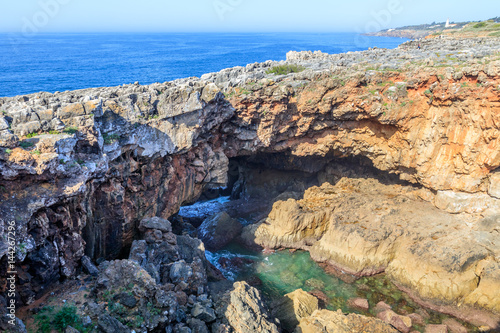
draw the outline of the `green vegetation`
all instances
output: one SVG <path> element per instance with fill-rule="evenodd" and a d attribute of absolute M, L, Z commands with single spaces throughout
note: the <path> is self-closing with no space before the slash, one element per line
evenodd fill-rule
<path fill-rule="evenodd" d="M 54 135 L 60 134 L 60 132 L 56 130 L 52 130 L 47 133 Z"/>
<path fill-rule="evenodd" d="M 35 155 L 39 155 L 37 156 L 41 155 L 41 154 L 40 150 L 33 150 L 35 151 L 31 151 L 30 153 Z"/>
<path fill-rule="evenodd" d="M 26 135 L 26 138 L 32 138 L 38 135 L 38 133 L 30 133 Z"/>
<path fill-rule="evenodd" d="M 12 149 L 6 149 L 5 152 L 6 154 L 10 155 L 12 153 Z"/>
<path fill-rule="evenodd" d="M 56 312 L 54 312 L 54 307 L 46 306 L 41 309 L 39 313 L 35 315 L 35 322 L 37 329 L 36 333 L 49 333 L 54 330 L 59 332 L 63 332 L 69 325 L 83 333 L 91 332 L 92 326 L 86 328 L 83 326 L 82 321 L 80 317 L 77 313 L 77 308 L 74 306 L 65 306 L 61 308 Z"/>
<path fill-rule="evenodd" d="M 476 24 L 472 27 L 475 29 L 479 29 L 485 27 L 487 25 L 486 22 L 480 22 Z"/>
<path fill-rule="evenodd" d="M 120 136 L 117 134 L 103 134 L 104 143 L 108 145 L 109 145 L 119 140 Z"/>
<path fill-rule="evenodd" d="M 62 131 L 67 134 L 71 134 L 71 135 L 76 133 L 77 131 L 78 133 L 78 128 L 73 126 L 71 126 L 66 128 Z"/>
<path fill-rule="evenodd" d="M 302 72 L 306 68 L 300 65 L 280 65 L 271 68 L 266 71 L 267 74 L 286 75 L 286 74 Z"/>
<path fill-rule="evenodd" d="M 31 142 L 26 141 L 22 141 L 20 144 L 20 147 L 24 149 L 32 147 L 34 144 Z"/>

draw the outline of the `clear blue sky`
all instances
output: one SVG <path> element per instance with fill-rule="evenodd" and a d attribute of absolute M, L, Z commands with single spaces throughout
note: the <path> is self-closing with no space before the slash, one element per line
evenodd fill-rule
<path fill-rule="evenodd" d="M 122 0 L 4 0 L 1 6 L 0 17 L 0 32 L 112 32 L 116 31 L 131 32 L 202 32 L 206 31 L 233 32 L 325 32 L 348 31 L 366 32 L 380 28 L 387 28 L 405 25 L 446 21 L 448 17 L 453 21 L 483 20 L 500 15 L 500 0 L 455 0 L 451 1 L 431 0 L 349 0 L 345 1 L 323 0 Z"/>

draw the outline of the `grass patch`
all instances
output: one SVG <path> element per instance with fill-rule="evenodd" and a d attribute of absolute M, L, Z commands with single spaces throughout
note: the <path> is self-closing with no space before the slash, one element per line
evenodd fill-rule
<path fill-rule="evenodd" d="M 35 315 L 35 323 L 37 327 L 36 333 L 49 333 L 53 331 L 64 332 L 67 327 L 71 326 L 79 331 L 83 333 L 87 333 L 92 330 L 92 326 L 86 327 L 83 326 L 81 318 L 77 313 L 77 308 L 74 306 L 65 306 L 61 308 L 56 312 L 52 306 L 47 306 L 42 308 L 39 313 Z"/>
<path fill-rule="evenodd" d="M 73 126 L 72 126 L 65 128 L 63 131 L 63 133 L 70 134 L 72 135 L 76 133 L 77 131 L 78 133 L 78 128 Z"/>
<path fill-rule="evenodd" d="M 37 156 L 41 155 L 41 151 L 39 150 L 36 150 L 29 152 L 34 155 L 39 155 Z"/>
<path fill-rule="evenodd" d="M 270 68 L 266 72 L 267 74 L 286 75 L 286 74 L 295 73 L 301 72 L 305 70 L 305 67 L 300 65 L 281 65 Z"/>
<path fill-rule="evenodd" d="M 487 25 L 486 22 L 480 22 L 476 24 L 472 27 L 475 29 L 479 29 L 485 27 Z"/>
<path fill-rule="evenodd" d="M 31 142 L 26 141 L 22 141 L 21 143 L 20 141 L 20 147 L 24 149 L 32 147 L 34 144 Z"/>
<path fill-rule="evenodd" d="M 6 154 L 10 155 L 12 153 L 12 149 L 6 149 L 5 152 Z"/>
<path fill-rule="evenodd" d="M 108 145 L 109 145 L 119 140 L 120 136 L 117 134 L 103 134 L 104 143 Z"/>
<path fill-rule="evenodd" d="M 496 31 L 498 32 L 493 32 L 488 35 L 488 36 L 493 37 L 500 37 L 500 31 Z"/>

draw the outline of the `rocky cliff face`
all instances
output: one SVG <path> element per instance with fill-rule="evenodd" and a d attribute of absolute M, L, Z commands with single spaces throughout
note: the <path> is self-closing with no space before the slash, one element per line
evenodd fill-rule
<path fill-rule="evenodd" d="M 413 43 L 407 43 L 394 50 L 371 49 L 367 51 L 335 55 L 306 52 L 291 52 L 284 63 L 269 62 L 230 69 L 194 78 L 147 86 L 133 85 L 50 94 L 46 93 L 0 99 L 0 227 L 5 228 L 7 222 L 16 221 L 18 246 L 17 258 L 20 274 L 19 302 L 31 303 L 53 281 L 74 275 L 84 253 L 94 259 L 126 257 L 133 240 L 137 238 L 139 220 L 154 216 L 169 218 L 183 204 L 195 201 L 204 190 L 226 185 L 229 159 L 267 154 L 285 156 L 284 169 L 316 173 L 336 159 L 355 156 L 370 160 L 374 167 L 420 187 L 418 199 L 441 219 L 432 221 L 433 229 L 453 225 L 467 234 L 463 226 L 488 218 L 498 224 L 500 189 L 500 70 L 499 39 L 484 39 L 425 41 L 419 51 Z M 343 259 L 329 250 L 341 234 L 331 234 L 331 229 L 324 221 L 331 221 L 336 213 L 321 207 L 300 221 L 302 226 L 289 231 L 290 241 L 276 242 L 272 246 L 311 245 L 325 235 L 315 249 L 319 260 L 345 267 Z M 460 263 L 466 284 L 442 292 L 444 301 L 454 303 L 468 292 L 462 290 L 483 280 L 485 290 L 498 284 L 498 245 L 485 235 L 471 261 Z M 360 258 L 353 271 L 358 272 L 363 262 L 369 262 L 364 269 L 368 272 L 385 270 L 392 263 L 394 276 L 398 275 L 397 258 L 391 251 L 374 252 L 376 256 Z M 267 74 L 269 67 L 298 63 L 306 68 L 303 72 L 284 75 Z M 478 296 L 470 304 L 498 312 L 498 302 L 491 302 Z M 384 248 L 396 248 L 397 242 L 382 232 L 374 242 L 382 242 Z M 361 223 L 339 228 L 350 234 L 365 233 Z M 420 279 L 415 275 L 399 281 L 408 288 L 420 290 L 412 281 Z M 477 271 L 483 259 L 489 263 L 482 266 L 484 272 L 493 267 L 490 281 Z M 407 223 L 394 227 L 398 235 L 407 234 Z M 451 244 L 446 253 L 456 253 L 463 244 Z M 288 214 L 275 206 L 271 221 L 279 214 Z M 0 256 L 6 261 L 6 245 L 1 243 Z M 433 238 L 432 228 L 417 237 Z M 428 222 L 416 218 L 409 226 Z M 405 253 L 419 257 L 418 248 Z M 421 289 L 418 294 L 425 298 L 432 295 Z M 323 201 L 325 194 L 320 194 L 315 200 Z M 316 163 L 302 163 L 304 157 Z"/>

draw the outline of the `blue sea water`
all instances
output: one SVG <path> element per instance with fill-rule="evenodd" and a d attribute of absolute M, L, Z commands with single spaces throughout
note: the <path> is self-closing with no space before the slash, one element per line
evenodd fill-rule
<path fill-rule="evenodd" d="M 329 53 L 337 53 L 364 50 L 374 46 L 382 48 L 394 48 L 406 40 L 399 38 L 377 37 L 366 37 L 351 33 L 260 33 L 256 34 L 230 33 L 120 34 L 40 34 L 30 37 L 21 37 L 0 33 L 0 97 L 47 91 L 52 92 L 104 86 L 114 86 L 138 81 L 142 84 L 168 81 L 180 78 L 196 76 L 230 67 L 269 60 L 284 60 L 288 51 L 320 50 Z"/>

